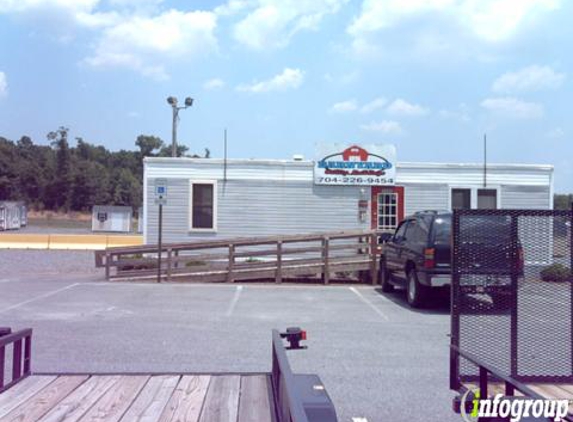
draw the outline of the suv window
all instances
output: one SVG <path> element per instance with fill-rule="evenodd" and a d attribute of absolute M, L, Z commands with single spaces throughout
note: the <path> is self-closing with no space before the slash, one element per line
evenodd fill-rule
<path fill-rule="evenodd" d="M 401 240 L 399 239 L 404 239 L 405 237 L 407 226 L 409 221 L 403 221 L 397 230 L 394 236 L 394 241 Z"/>
<path fill-rule="evenodd" d="M 450 242 L 450 238 L 452 226 L 452 221 L 451 216 L 447 215 L 437 216 L 434 221 L 433 228 L 434 238 L 436 242 Z"/>
<path fill-rule="evenodd" d="M 428 236 L 428 231 L 424 227 L 424 223 L 420 220 L 411 220 L 408 226 L 408 234 L 407 239 L 409 242 L 420 243 L 426 243 Z"/>

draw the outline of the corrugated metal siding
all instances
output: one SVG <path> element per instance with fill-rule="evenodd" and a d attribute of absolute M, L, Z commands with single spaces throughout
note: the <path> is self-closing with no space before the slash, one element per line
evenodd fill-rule
<path fill-rule="evenodd" d="M 479 164 L 471 164 L 407 163 L 397 163 L 397 184 L 412 184 L 427 183 L 469 185 L 480 186 L 483 182 L 483 167 Z M 227 175 L 229 180 L 278 180 L 313 181 L 313 163 L 308 161 L 298 162 L 279 160 L 228 160 Z M 210 179 L 223 179 L 223 161 L 218 159 L 156 158 L 145 158 L 145 173 L 147 177 L 184 177 Z M 488 166 L 488 185 L 550 185 L 553 167 L 546 165 L 526 165 L 492 164 Z"/>
<path fill-rule="evenodd" d="M 501 207 L 508 209 L 550 209 L 551 205 L 551 193 L 550 186 L 524 186 L 506 185 L 501 187 Z"/>
<path fill-rule="evenodd" d="M 473 165 L 460 165 L 444 164 L 443 167 L 432 165 L 416 164 L 410 163 L 397 166 L 397 184 L 402 184 L 431 182 L 431 183 L 481 187 L 483 180 L 483 168 Z M 487 175 L 487 181 L 488 185 L 513 185 L 536 186 L 546 186 L 551 184 L 551 175 L 554 169 L 549 166 L 523 166 L 497 165 L 493 164 L 488 168 Z"/>
<path fill-rule="evenodd" d="M 360 187 L 316 186 L 307 182 L 279 181 L 244 181 L 230 180 L 225 183 L 219 181 L 217 189 L 218 203 L 218 228 L 217 233 L 189 232 L 189 179 L 169 179 L 168 192 L 168 203 L 164 208 L 164 220 L 163 231 L 165 242 L 178 242 L 193 239 L 208 239 L 247 236 L 260 236 L 282 234 L 296 234 L 328 231 L 368 229 L 370 220 L 369 215 L 364 223 L 358 222 L 358 201 L 361 197 Z M 146 242 L 156 242 L 158 207 L 153 204 L 153 180 L 149 180 L 147 194 L 149 207 L 147 216 L 148 226 Z"/>
<path fill-rule="evenodd" d="M 157 207 L 154 203 L 154 178 L 168 178 L 168 204 L 165 208 L 164 229 L 166 241 L 186 241 L 193 238 L 207 238 L 302 233 L 330 230 L 355 229 L 368 229 L 370 224 L 370 215 L 363 224 L 358 221 L 358 199 L 370 199 L 369 187 L 364 187 L 366 192 L 363 198 L 358 187 L 332 186 L 317 186 L 313 184 L 313 162 L 242 160 L 230 160 L 228 164 L 227 182 L 223 182 L 223 164 L 222 160 L 153 158 L 145 160 L 144 198 L 146 202 L 144 235 L 147 242 L 155 242 L 157 229 Z M 450 191 L 449 186 L 480 188 L 483 182 L 483 168 L 474 164 L 398 163 L 397 168 L 397 184 L 405 187 L 405 215 L 424 209 L 444 209 L 448 207 Z M 552 166 L 524 165 L 494 165 L 488 167 L 488 184 L 501 187 L 500 208 L 551 208 Z M 216 233 L 195 232 L 189 233 L 189 179 L 204 180 L 218 180 L 218 229 Z"/>
<path fill-rule="evenodd" d="M 524 258 L 527 264 L 551 264 L 553 247 L 553 240 L 552 236 L 548 237 L 546 234 L 551 231 L 552 220 L 547 218 L 529 217 L 520 217 L 518 224 L 519 237 L 521 242 L 524 247 Z M 550 200 L 551 195 L 550 186 L 501 186 L 502 193 L 501 198 L 503 208 L 514 209 L 551 209 L 551 204 Z"/>
<path fill-rule="evenodd" d="M 443 210 L 448 208 L 449 187 L 445 184 L 404 184 L 404 197 L 405 215 L 408 216 L 418 211 L 429 210 Z"/>

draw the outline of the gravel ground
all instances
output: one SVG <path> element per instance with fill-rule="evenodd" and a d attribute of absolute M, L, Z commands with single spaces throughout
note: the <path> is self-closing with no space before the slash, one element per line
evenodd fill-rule
<path fill-rule="evenodd" d="M 134 231 L 130 233 L 116 233 L 112 232 L 96 233 L 91 230 L 91 221 L 59 220 L 32 219 L 28 221 L 28 225 L 17 230 L 7 232 L 10 233 L 47 234 L 95 234 L 118 235 L 133 234 L 131 235 L 139 234 Z"/>
<path fill-rule="evenodd" d="M 16 250 L 0 249 L 0 279 L 8 277 L 14 277 L 31 275 L 38 276 L 64 274 L 103 274 L 103 270 L 95 268 L 95 260 L 93 251 L 70 251 L 48 250 Z"/>
<path fill-rule="evenodd" d="M 35 234 L 92 234 L 91 228 L 83 227 L 56 227 L 36 225 L 29 225 L 16 231 L 12 231 L 8 232 L 16 234 L 18 233 Z"/>
<path fill-rule="evenodd" d="M 88 234 L 92 233 L 91 228 L 91 221 L 66 220 L 52 219 L 53 220 L 43 219 L 29 219 L 28 225 L 12 233 L 30 233 L 53 234 Z"/>

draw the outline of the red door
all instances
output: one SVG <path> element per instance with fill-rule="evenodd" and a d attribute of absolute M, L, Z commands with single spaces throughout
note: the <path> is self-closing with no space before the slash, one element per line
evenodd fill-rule
<path fill-rule="evenodd" d="M 371 189 L 371 228 L 373 229 L 393 231 L 400 222 L 404 219 L 404 187 L 398 186 L 391 187 L 373 186 Z"/>

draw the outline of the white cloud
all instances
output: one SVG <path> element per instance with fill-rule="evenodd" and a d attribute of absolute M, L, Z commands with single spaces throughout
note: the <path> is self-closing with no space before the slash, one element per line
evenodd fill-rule
<path fill-rule="evenodd" d="M 135 8 L 139 10 L 149 11 L 150 10 L 154 10 L 165 1 L 163 0 L 107 0 L 112 6 L 116 7 L 131 8 Z"/>
<path fill-rule="evenodd" d="M 159 15 L 151 17 L 139 16 L 132 16 L 121 22 L 105 29 L 96 47 L 93 55 L 85 59 L 86 63 L 96 68 L 123 67 L 136 70 L 146 76 L 161 80 L 168 77 L 163 62 L 167 59 L 188 59 L 216 49 L 218 44 L 214 34 L 216 26 L 216 15 L 211 12 L 196 11 L 192 12 L 183 12 L 175 10 L 169 10 Z"/>
<path fill-rule="evenodd" d="M 225 82 L 222 79 L 218 78 L 213 78 L 208 80 L 203 84 L 203 88 L 206 90 L 212 90 L 219 89 L 225 86 Z"/>
<path fill-rule="evenodd" d="M 229 2 L 225 11 L 227 13 L 229 9 L 240 10 L 251 4 L 257 5 L 245 17 L 236 24 L 233 30 L 233 34 L 236 40 L 252 49 L 261 49 L 285 47 L 294 35 L 303 30 L 317 30 L 326 15 L 336 13 L 347 0 L 258 0 L 248 3 L 244 2 Z M 230 4 L 235 3 L 234 9 Z"/>
<path fill-rule="evenodd" d="M 493 82 L 492 91 L 499 93 L 514 93 L 530 91 L 536 91 L 546 89 L 555 89 L 560 87 L 564 81 L 566 77 L 564 73 L 558 73 L 548 66 L 543 66 L 533 65 L 514 72 L 508 72 L 502 75 Z"/>
<path fill-rule="evenodd" d="M 256 93 L 275 91 L 284 91 L 290 89 L 296 89 L 303 83 L 304 77 L 304 72 L 299 69 L 285 68 L 282 73 L 279 74 L 266 81 L 256 81 L 251 84 L 240 85 L 236 88 L 238 91 Z"/>
<path fill-rule="evenodd" d="M 336 75 L 331 74 L 333 73 L 328 72 L 324 74 L 324 78 L 326 82 L 335 84 L 340 85 L 348 85 L 354 83 L 359 79 L 360 75 L 360 71 L 353 71 L 347 73 Z"/>
<path fill-rule="evenodd" d="M 561 0 L 400 0 L 364 0 L 359 14 L 348 27 L 347 31 L 353 38 L 353 45 L 356 51 L 372 51 L 371 36 L 380 31 L 399 25 L 405 21 L 424 16 L 438 16 L 443 19 L 448 20 L 456 27 L 467 31 L 476 38 L 490 42 L 500 42 L 508 39 L 517 33 L 526 21 L 530 21 L 537 18 L 544 12 L 553 11 L 559 7 Z"/>
<path fill-rule="evenodd" d="M 93 30 L 96 38 L 93 44 L 93 51 L 81 62 L 96 68 L 107 68 L 120 67 L 135 70 L 146 76 L 161 80 L 169 78 L 165 67 L 170 60 L 186 60 L 217 49 L 217 41 L 214 33 L 217 25 L 217 14 L 213 12 L 199 11 L 161 10 L 162 0 L 71 0 L 0 0 L 0 14 L 23 14 L 48 23 L 50 27 L 48 34 L 61 42 L 69 42 L 78 28 L 87 28 Z"/>
<path fill-rule="evenodd" d="M 557 127 L 547 132 L 546 135 L 549 138 L 556 139 L 560 139 L 564 137 L 565 137 L 565 132 L 561 127 Z"/>
<path fill-rule="evenodd" d="M 382 97 L 379 97 L 362 106 L 360 110 L 363 113 L 370 113 L 376 110 L 384 107 L 387 103 L 387 99 L 386 99 Z"/>
<path fill-rule="evenodd" d="M 398 134 L 402 132 L 402 128 L 399 122 L 394 121 L 390 121 L 384 120 L 385 121 L 376 122 L 372 121 L 371 123 L 362 125 L 360 127 L 362 130 L 374 132 L 378 132 L 388 134 Z"/>
<path fill-rule="evenodd" d="M 0 0 L 0 13 L 22 13 L 42 9 L 51 9 L 55 8 L 65 10 L 72 12 L 88 12 L 94 9 L 99 2 L 99 0 Z"/>
<path fill-rule="evenodd" d="M 450 120 L 458 120 L 462 122 L 468 122 L 472 120 L 469 113 L 469 109 L 466 104 L 462 103 L 457 108 L 452 110 L 448 109 L 441 109 L 438 113 L 439 117 Z"/>
<path fill-rule="evenodd" d="M 248 8 L 250 8 L 256 5 L 255 0 L 228 0 L 225 4 L 218 6 L 214 9 L 214 12 L 221 16 L 231 16 L 243 11 Z"/>
<path fill-rule="evenodd" d="M 492 113 L 499 116 L 520 119 L 533 119 L 542 117 L 544 113 L 543 107 L 539 104 L 531 102 L 527 102 L 511 97 L 501 97 L 499 98 L 487 98 L 481 102 L 481 106 Z"/>
<path fill-rule="evenodd" d="M 342 113 L 356 111 L 358 107 L 356 100 L 352 99 L 353 100 L 350 100 L 334 103 L 330 109 L 331 112 L 336 113 Z"/>
<path fill-rule="evenodd" d="M 8 85 L 6 75 L 4 72 L 0 71 L 0 98 L 6 96 L 8 92 Z"/>
<path fill-rule="evenodd" d="M 387 108 L 388 113 L 395 115 L 408 116 L 422 116 L 428 114 L 429 110 L 419 105 L 410 103 L 400 98 L 398 98 L 391 103 Z"/>

